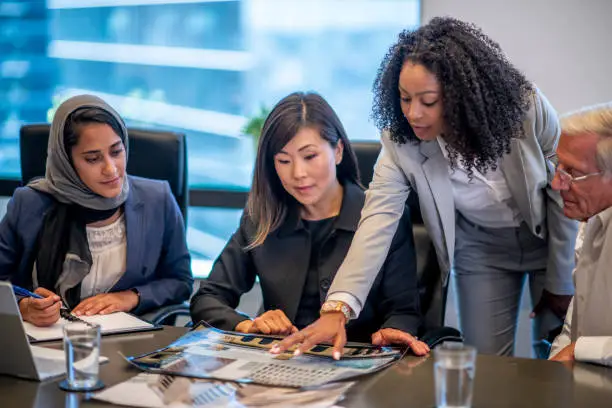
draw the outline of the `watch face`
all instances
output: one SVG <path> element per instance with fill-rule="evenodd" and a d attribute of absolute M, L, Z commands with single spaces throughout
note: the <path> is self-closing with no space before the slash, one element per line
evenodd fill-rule
<path fill-rule="evenodd" d="M 341 312 L 345 317 L 347 323 L 350 319 L 351 315 L 349 307 L 343 303 L 338 301 L 327 301 L 323 303 L 321 309 L 321 313 L 337 312 Z"/>
<path fill-rule="evenodd" d="M 342 305 L 338 303 L 334 302 L 324 303 L 324 309 L 327 311 L 340 311 Z"/>

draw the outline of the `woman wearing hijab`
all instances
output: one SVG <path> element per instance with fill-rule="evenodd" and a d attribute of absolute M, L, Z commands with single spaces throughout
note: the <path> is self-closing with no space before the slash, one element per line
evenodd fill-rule
<path fill-rule="evenodd" d="M 193 284 L 182 216 L 166 182 L 128 176 L 125 172 L 128 153 L 128 135 L 124 123 L 116 111 L 101 99 L 90 95 L 80 95 L 67 100 L 58 108 L 51 126 L 45 177 L 16 190 L 8 205 L 6 214 L 0 224 L 0 278 L 31 290 L 44 297 L 39 299 L 29 297 L 17 299 L 23 319 L 39 326 L 48 326 L 58 321 L 60 307 L 64 304 L 76 315 L 106 314 L 121 311 L 139 314 L 172 303 L 179 303 L 189 298 Z"/>

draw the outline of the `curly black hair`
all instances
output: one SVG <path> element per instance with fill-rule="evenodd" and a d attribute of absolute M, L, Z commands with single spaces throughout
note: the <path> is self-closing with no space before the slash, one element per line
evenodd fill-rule
<path fill-rule="evenodd" d="M 447 143 L 451 164 L 454 168 L 458 157 L 471 175 L 473 168 L 481 172 L 497 168 L 498 159 L 504 154 L 510 152 L 511 139 L 525 137 L 522 124 L 529 107 L 534 87 L 523 74 L 510 63 L 497 43 L 472 24 L 448 17 L 437 17 L 426 25 L 415 30 L 406 30 L 400 33 L 397 42 L 391 47 L 380 65 L 373 87 L 374 97 L 372 117 L 379 130 L 389 130 L 393 143 L 419 142 L 401 109 L 398 85 L 400 72 L 406 61 L 422 65 L 435 75 L 442 89 L 443 118 L 445 122 L 445 132 L 442 136 Z"/>

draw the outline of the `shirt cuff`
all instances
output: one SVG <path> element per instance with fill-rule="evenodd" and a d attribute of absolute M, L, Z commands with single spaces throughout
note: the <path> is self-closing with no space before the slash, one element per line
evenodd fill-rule
<path fill-rule="evenodd" d="M 612 337 L 608 336 L 585 336 L 577 338 L 574 353 L 575 360 L 580 362 L 601 363 L 606 355 L 606 350 L 612 349 Z"/>
<path fill-rule="evenodd" d="M 358 299 L 353 295 L 347 292 L 334 292 L 327 297 L 327 300 L 339 301 L 345 303 L 350 307 L 351 311 L 351 319 L 356 319 L 359 315 L 361 311 L 361 305 Z"/>
<path fill-rule="evenodd" d="M 544 287 L 545 289 L 553 294 L 560 295 L 574 295 L 575 291 L 573 281 L 560 281 L 553 279 L 549 280 L 546 280 Z"/>

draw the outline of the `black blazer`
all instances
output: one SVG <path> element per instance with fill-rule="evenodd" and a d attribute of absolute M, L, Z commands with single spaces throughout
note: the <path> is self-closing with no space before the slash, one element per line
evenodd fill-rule
<path fill-rule="evenodd" d="M 311 247 L 310 237 L 301 220 L 298 209 L 288 212 L 286 220 L 278 229 L 270 234 L 263 244 L 250 251 L 244 251 L 255 231 L 255 227 L 245 212 L 238 228 L 216 261 L 208 278 L 202 281 L 199 290 L 191 300 L 191 313 L 194 323 L 203 320 L 223 330 L 233 330 L 237 324 L 248 317 L 235 310 L 242 295 L 252 289 L 257 276 L 260 280 L 265 310 L 281 309 L 293 323 L 294 322 L 308 271 Z M 416 335 L 421 323 L 416 273 L 416 259 L 408 209 L 402 218 L 382 269 L 375 280 L 364 307 L 358 319 L 350 321 L 347 327 L 347 336 L 350 341 L 370 342 L 372 333 L 384 327 L 396 328 Z M 332 281 L 348 250 L 358 225 L 365 198 L 363 190 L 355 184 L 347 183 L 340 213 L 329 236 L 321 246 L 319 261 L 319 287 L 320 303 L 324 301 Z"/>

